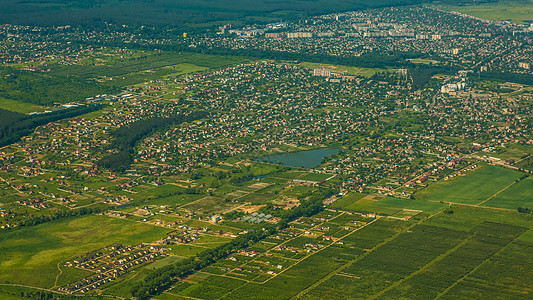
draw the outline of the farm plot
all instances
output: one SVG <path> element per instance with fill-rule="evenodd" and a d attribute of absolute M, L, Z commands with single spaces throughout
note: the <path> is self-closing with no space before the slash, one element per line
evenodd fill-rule
<path fill-rule="evenodd" d="M 513 209 L 517 209 L 518 207 L 529 208 L 533 208 L 533 199 L 532 195 L 533 187 L 533 177 L 529 177 L 511 186 L 486 202 L 482 204 L 483 206 L 504 208 Z"/>
<path fill-rule="evenodd" d="M 421 297 L 434 298 L 445 293 L 476 268 L 518 236 L 524 232 L 525 228 L 509 225 L 488 222 L 479 225 L 468 233 L 473 234 L 462 241 L 457 247 L 448 252 L 446 256 L 438 258 L 433 264 L 429 264 L 425 267 L 414 273 L 398 284 L 387 290 L 383 294 L 384 298 Z"/>
<path fill-rule="evenodd" d="M 531 295 L 533 292 L 533 259 L 531 256 L 533 249 L 533 244 L 514 241 L 509 245 L 485 262 L 482 266 L 471 273 L 468 277 L 472 279 L 490 286 L 497 286 L 503 289 L 526 292 Z"/>
<path fill-rule="evenodd" d="M 453 202 L 455 203 L 476 204 L 481 203 L 498 192 L 512 184 L 517 179 L 522 175 L 522 173 L 501 167 L 491 166 L 487 166 L 474 173 L 462 177 L 456 178 L 438 188 L 431 193 L 422 197 L 422 200 L 433 201 Z"/>
<path fill-rule="evenodd" d="M 458 244 L 467 234 L 459 231 L 453 231 L 431 226 L 419 225 L 403 233 L 388 243 L 371 251 L 359 260 L 341 270 L 310 291 L 307 295 L 309 299 L 324 297 L 329 294 L 338 299 L 347 298 L 362 298 L 382 292 L 394 283 L 408 276 Z"/>
<path fill-rule="evenodd" d="M 367 196 L 345 206 L 344 209 L 350 211 L 370 213 L 375 213 L 387 215 L 395 215 L 402 212 L 404 209 L 431 212 L 435 212 L 440 210 L 447 206 L 443 203 L 420 200 L 404 199 L 405 198 L 386 197 L 383 198 L 371 196 Z"/>
<path fill-rule="evenodd" d="M 225 201 L 224 199 L 216 197 L 208 196 L 185 205 L 181 207 L 194 212 L 203 213 L 223 213 L 228 210 L 237 206 L 237 204 Z"/>

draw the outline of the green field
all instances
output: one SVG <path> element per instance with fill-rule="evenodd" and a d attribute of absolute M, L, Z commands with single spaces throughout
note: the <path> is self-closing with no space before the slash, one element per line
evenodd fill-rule
<path fill-rule="evenodd" d="M 0 109 L 3 109 L 16 112 L 28 114 L 27 113 L 42 111 L 46 108 L 44 107 L 28 103 L 2 98 L 0 98 Z"/>
<path fill-rule="evenodd" d="M 339 199 L 336 204 L 339 212 L 326 210 L 314 216 L 291 223 L 292 227 L 276 234 L 288 235 L 288 240 L 270 237 L 247 248 L 248 252 L 255 251 L 259 253 L 255 258 L 236 253 L 220 260 L 176 284 L 174 288 L 155 298 L 160 299 L 196 298 L 201 299 L 338 299 L 361 298 L 397 299 L 408 298 L 501 298 L 526 299 L 533 294 L 533 260 L 529 255 L 533 249 L 533 220 L 529 214 L 515 212 L 515 205 L 527 207 L 533 182 L 531 178 L 515 181 L 524 174 L 491 165 L 476 170 L 448 181 L 434 182 L 422 192 L 423 199 L 408 199 L 351 193 Z M 87 271 L 64 267 L 61 263 L 79 255 L 113 243 L 134 244 L 159 239 L 170 231 L 138 222 L 101 216 L 87 216 L 58 221 L 5 232 L 0 236 L 0 268 L 7 272 L 0 272 L 0 283 L 20 283 L 36 287 L 50 287 L 63 285 L 87 276 Z M 178 255 L 166 258 L 129 273 L 107 286 L 105 293 L 129 298 L 131 285 L 142 281 L 149 272 L 230 241 L 227 237 L 207 234 L 189 244 L 172 245 L 170 253 Z M 192 211 L 222 210 L 233 204 L 226 203 L 223 198 L 208 196 L 187 205 Z M 170 197 L 183 189 L 172 185 L 164 185 L 139 192 L 140 197 Z M 183 224 L 191 227 L 208 226 L 213 230 L 239 232 L 241 223 L 227 222 L 220 226 L 197 220 L 189 220 Z M 383 216 L 375 220 L 349 211 L 375 212 Z M 13 297 L 8 292 L 19 289 L 0 286 L 0 296 Z M 298 234 L 309 230 L 317 235 L 289 236 L 289 231 Z M 275 249 L 282 243 L 298 252 Z M 483 207 L 462 204 L 483 202 L 490 197 Z M 436 201 L 446 195 L 444 202 L 462 202 L 455 205 Z M 312 244 L 319 245 L 318 249 L 307 251 Z M 336 241 L 326 241 L 325 236 L 332 236 Z M 38 270 L 42 276 L 33 276 Z M 415 216 L 407 220 L 402 216 Z M 293 189 L 304 188 L 296 185 Z"/>
<path fill-rule="evenodd" d="M 368 195 L 366 194 L 359 193 L 353 192 L 351 192 L 340 198 L 331 205 L 332 208 L 342 209 L 360 199 Z"/>
<path fill-rule="evenodd" d="M 533 177 L 529 177 L 511 186 L 507 189 L 489 200 L 483 204 L 483 206 L 496 207 L 512 209 L 516 209 L 519 207 L 529 208 L 533 208 L 533 198 L 532 194 L 533 188 Z"/>
<path fill-rule="evenodd" d="M 297 179 L 304 180 L 320 182 L 327 179 L 332 177 L 334 175 L 330 174 L 312 173 L 310 173 L 306 175 L 299 178 Z"/>
<path fill-rule="evenodd" d="M 414 210 L 430 212 L 435 212 L 444 208 L 447 205 L 437 202 L 432 202 L 421 200 L 414 200 L 402 198 L 388 197 L 378 199 L 361 199 L 344 207 L 344 209 L 353 211 L 384 214 L 391 215 L 395 214 L 405 209 L 408 210 Z"/>
<path fill-rule="evenodd" d="M 493 3 L 487 3 L 472 5 L 457 6 L 441 5 L 437 6 L 438 8 L 449 11 L 454 11 L 489 20 L 502 21 L 511 21 L 518 24 L 525 24 L 532 23 L 533 19 L 533 1 L 529 0 L 519 1 L 510 1 L 501 1 Z"/>
<path fill-rule="evenodd" d="M 481 203 L 508 186 L 514 183 L 515 180 L 522 176 L 522 173 L 501 167 L 487 166 L 479 169 L 475 172 L 446 181 L 442 181 L 415 195 L 417 199 L 419 198 L 428 201 L 438 201 L 469 204 L 475 205 Z"/>
<path fill-rule="evenodd" d="M 137 244 L 141 242 L 148 242 L 163 237 L 169 230 L 135 222 L 103 216 L 95 215 L 76 218 L 71 218 L 47 223 L 31 227 L 16 229 L 0 234 L 0 281 L 5 282 L 22 284 L 39 287 L 51 287 L 55 285 L 56 276 L 60 274 L 59 268 L 64 269 L 61 264 L 66 261 L 82 254 L 116 243 L 131 244 Z M 65 276 L 69 276 L 73 279 L 79 279 L 85 275 L 66 271 Z M 63 273 L 58 279 L 58 284 L 62 279 Z"/>

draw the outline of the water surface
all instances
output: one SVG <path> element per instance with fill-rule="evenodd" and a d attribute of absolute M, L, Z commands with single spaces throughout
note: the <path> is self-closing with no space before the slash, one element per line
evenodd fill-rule
<path fill-rule="evenodd" d="M 323 158 L 333 155 L 338 153 L 339 149 L 315 149 L 317 150 L 312 150 L 271 155 L 266 156 L 254 159 L 257 161 L 284 165 L 287 166 L 309 168 L 313 168 L 321 164 Z"/>

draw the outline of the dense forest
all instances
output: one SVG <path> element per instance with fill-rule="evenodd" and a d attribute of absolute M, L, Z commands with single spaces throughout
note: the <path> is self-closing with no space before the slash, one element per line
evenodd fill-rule
<path fill-rule="evenodd" d="M 29 25 L 59 25 L 72 24 L 76 25 L 103 22 L 134 24 L 167 24 L 191 29 L 201 27 L 208 27 L 214 22 L 220 22 L 237 21 L 253 23 L 260 21 L 287 20 L 293 18 L 335 12 L 392 6 L 410 5 L 431 2 L 431 0 L 377 0 L 373 1 L 353 0 L 342 1 L 328 0 L 298 1 L 283 0 L 274 2 L 267 0 L 234 0 L 230 1 L 186 0 L 177 1 L 169 0 L 75 0 L 71 1 L 57 0 L 37 0 L 33 1 L 17 0 L 0 0 L 0 23 L 11 23 Z"/>
<path fill-rule="evenodd" d="M 206 112 L 194 112 L 188 115 L 179 115 L 167 118 L 159 117 L 141 120 L 134 122 L 128 126 L 124 126 L 116 130 L 111 134 L 113 139 L 109 149 L 117 150 L 116 152 L 104 157 L 97 162 L 97 166 L 109 169 L 115 172 L 123 172 L 127 170 L 133 161 L 133 151 L 136 144 L 139 141 L 158 130 L 177 124 L 184 122 L 188 122 L 206 117 Z"/>
<path fill-rule="evenodd" d="M 32 115 L 27 115 L 13 112 L 2 109 L 0 109 L 0 147 L 2 147 L 17 142 L 23 137 L 31 133 L 36 127 L 52 122 L 67 118 L 71 118 L 98 110 L 103 106 L 99 105 L 89 105 L 87 106 L 81 106 L 58 110 L 48 113 Z"/>
<path fill-rule="evenodd" d="M 453 75 L 458 71 L 457 67 L 453 67 L 447 66 L 448 67 L 440 66 L 418 65 L 414 68 L 411 68 L 407 71 L 412 79 L 413 87 L 416 89 L 420 89 L 424 87 L 430 81 L 432 76 L 439 74 Z"/>
<path fill-rule="evenodd" d="M 176 279 L 180 279 L 212 264 L 238 250 L 254 244 L 258 242 L 262 239 L 280 230 L 289 226 L 289 222 L 293 221 L 301 217 L 309 217 L 323 210 L 323 200 L 333 194 L 333 190 L 323 189 L 299 197 L 301 204 L 285 213 L 278 224 L 265 224 L 261 230 L 249 232 L 234 239 L 230 242 L 215 248 L 206 250 L 198 254 L 196 258 L 189 258 L 178 262 L 155 270 L 146 276 L 143 281 L 133 286 L 131 291 L 132 295 L 138 299 L 148 299 L 152 296 L 160 293 L 171 286 Z"/>
<path fill-rule="evenodd" d="M 521 84 L 529 85 L 533 85 L 533 76 L 530 74 L 525 74 L 506 72 L 500 72 L 491 71 L 487 72 L 483 72 L 479 73 L 479 79 L 493 79 L 502 81 L 507 82 L 511 82 Z"/>

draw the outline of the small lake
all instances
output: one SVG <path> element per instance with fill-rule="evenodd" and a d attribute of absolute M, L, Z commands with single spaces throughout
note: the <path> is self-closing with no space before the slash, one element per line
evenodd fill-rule
<path fill-rule="evenodd" d="M 266 156 L 254 159 L 256 161 L 278 164 L 295 167 L 313 168 L 321 164 L 323 158 L 336 154 L 340 151 L 337 149 L 318 149 L 316 150 L 301 151 L 299 152 L 285 153 Z"/>

